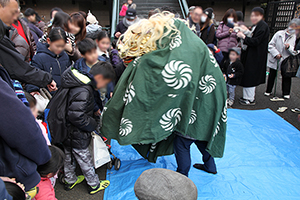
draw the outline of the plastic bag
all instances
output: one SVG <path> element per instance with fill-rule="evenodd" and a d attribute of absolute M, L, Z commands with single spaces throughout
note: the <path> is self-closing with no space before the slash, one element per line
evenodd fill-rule
<path fill-rule="evenodd" d="M 90 151 L 91 154 L 93 158 L 93 162 L 95 169 L 96 169 L 111 161 L 110 152 L 109 154 L 108 149 L 106 145 L 103 141 L 101 137 L 94 132 L 92 132 L 92 137 L 91 142 L 89 147 Z"/>

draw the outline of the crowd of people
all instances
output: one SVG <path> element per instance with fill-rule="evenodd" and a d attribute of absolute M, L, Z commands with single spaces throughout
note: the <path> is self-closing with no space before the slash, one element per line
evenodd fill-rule
<path fill-rule="evenodd" d="M 118 45 L 129 27 L 141 21 L 137 14 L 137 5 L 130 0 L 123 3 L 120 14 L 123 18 L 117 26 L 113 42 L 107 32 L 103 31 L 96 17 L 89 10 L 88 14 L 82 11 L 69 14 L 57 7 L 52 9 L 50 13 L 51 20 L 46 24 L 34 9 L 28 8 L 22 14 L 17 0 L 0 0 L 0 100 L 1 108 L 0 121 L 0 199 L 55 199 L 54 186 L 58 171 L 63 167 L 65 178 L 65 190 L 71 190 L 86 179 L 89 194 L 94 194 L 108 187 L 110 183 L 106 180 L 100 180 L 95 171 L 89 147 L 92 131 L 99 130 L 100 118 L 106 103 L 113 95 L 115 87 L 132 58 L 119 55 Z M 238 85 L 243 87 L 243 97 L 238 100 L 243 105 L 255 105 L 255 90 L 258 85 L 265 83 L 266 77 L 266 66 L 270 69 L 265 96 L 270 96 L 281 64 L 287 57 L 298 55 L 300 48 L 299 36 L 300 30 L 300 19 L 293 19 L 285 30 L 278 31 L 269 42 L 270 33 L 269 28 L 264 19 L 264 10 L 258 6 L 252 9 L 250 19 L 252 24 L 250 28 L 245 25 L 242 12 L 228 9 L 218 26 L 215 22 L 213 8 L 202 9 L 198 6 L 191 6 L 187 19 L 181 19 L 190 30 L 207 45 L 207 49 L 216 60 L 223 74 L 227 87 L 228 96 L 227 104 L 230 108 L 235 103 L 235 89 Z M 207 142 L 200 141 L 178 134 L 174 142 L 174 147 L 179 173 L 188 176 L 191 164 L 189 156 L 190 145 L 195 142 L 202 154 L 204 164 L 193 164 L 195 168 L 214 174 L 217 170 L 214 159 L 206 150 Z M 283 97 L 289 100 L 291 88 L 291 76 L 283 76 L 282 83 Z M 168 6 L 149 11 L 149 19 L 161 12 L 173 13 L 176 18 L 177 13 Z M 49 124 L 64 124 L 49 132 L 49 127 L 46 122 L 45 113 L 46 106 L 49 112 Z M 65 136 L 58 139 L 53 137 L 52 132 L 60 133 L 65 131 Z M 84 175 L 75 175 L 76 161 Z M 54 144 L 62 144 L 59 149 Z M 54 117 L 63 115 L 63 119 Z M 144 196 L 140 191 L 137 196 Z"/>

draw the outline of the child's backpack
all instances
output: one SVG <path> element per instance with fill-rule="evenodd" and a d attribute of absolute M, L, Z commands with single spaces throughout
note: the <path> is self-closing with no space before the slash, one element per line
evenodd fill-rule
<path fill-rule="evenodd" d="M 216 47 L 218 42 L 216 35 L 216 32 L 215 31 L 213 42 L 213 43 Z M 213 24 L 212 24 L 208 27 L 207 32 L 207 40 L 209 39 L 208 38 L 211 28 Z M 207 44 L 208 41 L 206 41 Z"/>
<path fill-rule="evenodd" d="M 45 122 L 47 123 L 48 133 L 49 138 L 51 143 L 55 145 L 60 144 L 66 140 L 68 136 L 67 126 L 66 121 L 67 108 L 68 100 L 68 96 L 69 88 L 59 88 L 59 89 L 54 95 L 50 101 L 45 111 Z"/>

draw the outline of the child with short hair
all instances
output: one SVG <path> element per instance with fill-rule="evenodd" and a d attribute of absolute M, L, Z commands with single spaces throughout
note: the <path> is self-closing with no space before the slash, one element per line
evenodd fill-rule
<path fill-rule="evenodd" d="M 89 187 L 89 193 L 94 194 L 108 187 L 110 181 L 99 181 L 99 178 L 95 171 L 92 160 L 91 154 L 88 148 L 91 140 L 91 132 L 95 130 L 98 125 L 95 119 L 94 111 L 94 106 L 95 102 L 94 97 L 94 93 L 95 89 L 105 88 L 109 82 L 113 80 L 115 76 L 115 72 L 111 64 L 104 62 L 98 62 L 90 68 L 89 73 L 81 72 L 73 68 L 67 69 L 62 78 L 63 89 L 68 89 L 67 108 L 66 118 L 68 130 L 67 131 L 68 135 L 66 140 L 63 143 L 66 157 L 64 162 L 65 182 L 65 190 L 71 190 L 85 179 Z M 75 159 L 80 166 L 83 176 L 76 176 L 75 169 L 76 168 Z"/>
<path fill-rule="evenodd" d="M 224 65 L 223 72 L 226 79 L 227 85 L 228 98 L 227 103 L 228 107 L 230 107 L 234 104 L 235 96 L 235 87 L 241 83 L 241 79 L 244 72 L 244 70 L 243 65 L 239 59 L 240 58 L 241 50 L 240 48 L 236 47 L 229 49 L 229 59 Z"/>
<path fill-rule="evenodd" d="M 57 200 L 55 197 L 55 193 L 54 188 L 51 182 L 50 178 L 53 178 L 58 172 L 63 165 L 64 159 L 65 157 L 63 151 L 57 147 L 53 146 L 49 146 L 49 148 L 51 152 L 51 159 L 46 163 L 37 167 L 37 170 L 41 177 L 41 181 L 40 182 L 37 186 L 39 189 L 39 191 L 35 197 L 36 200 L 46 200 L 44 199 L 51 200 Z"/>
<path fill-rule="evenodd" d="M 76 61 L 75 66 L 74 66 L 77 70 L 88 73 L 93 65 L 94 65 L 99 61 L 98 57 L 97 48 L 97 44 L 93 40 L 89 38 L 85 38 L 85 39 L 77 43 L 78 50 L 80 51 L 82 58 Z"/>

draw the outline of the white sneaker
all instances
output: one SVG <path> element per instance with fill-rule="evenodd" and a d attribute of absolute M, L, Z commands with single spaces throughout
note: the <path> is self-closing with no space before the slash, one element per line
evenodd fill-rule
<path fill-rule="evenodd" d="M 264 95 L 266 96 L 270 96 L 272 94 L 270 93 L 265 92 Z"/>
<path fill-rule="evenodd" d="M 290 99 L 290 95 L 284 95 L 283 97 L 286 99 Z"/>

